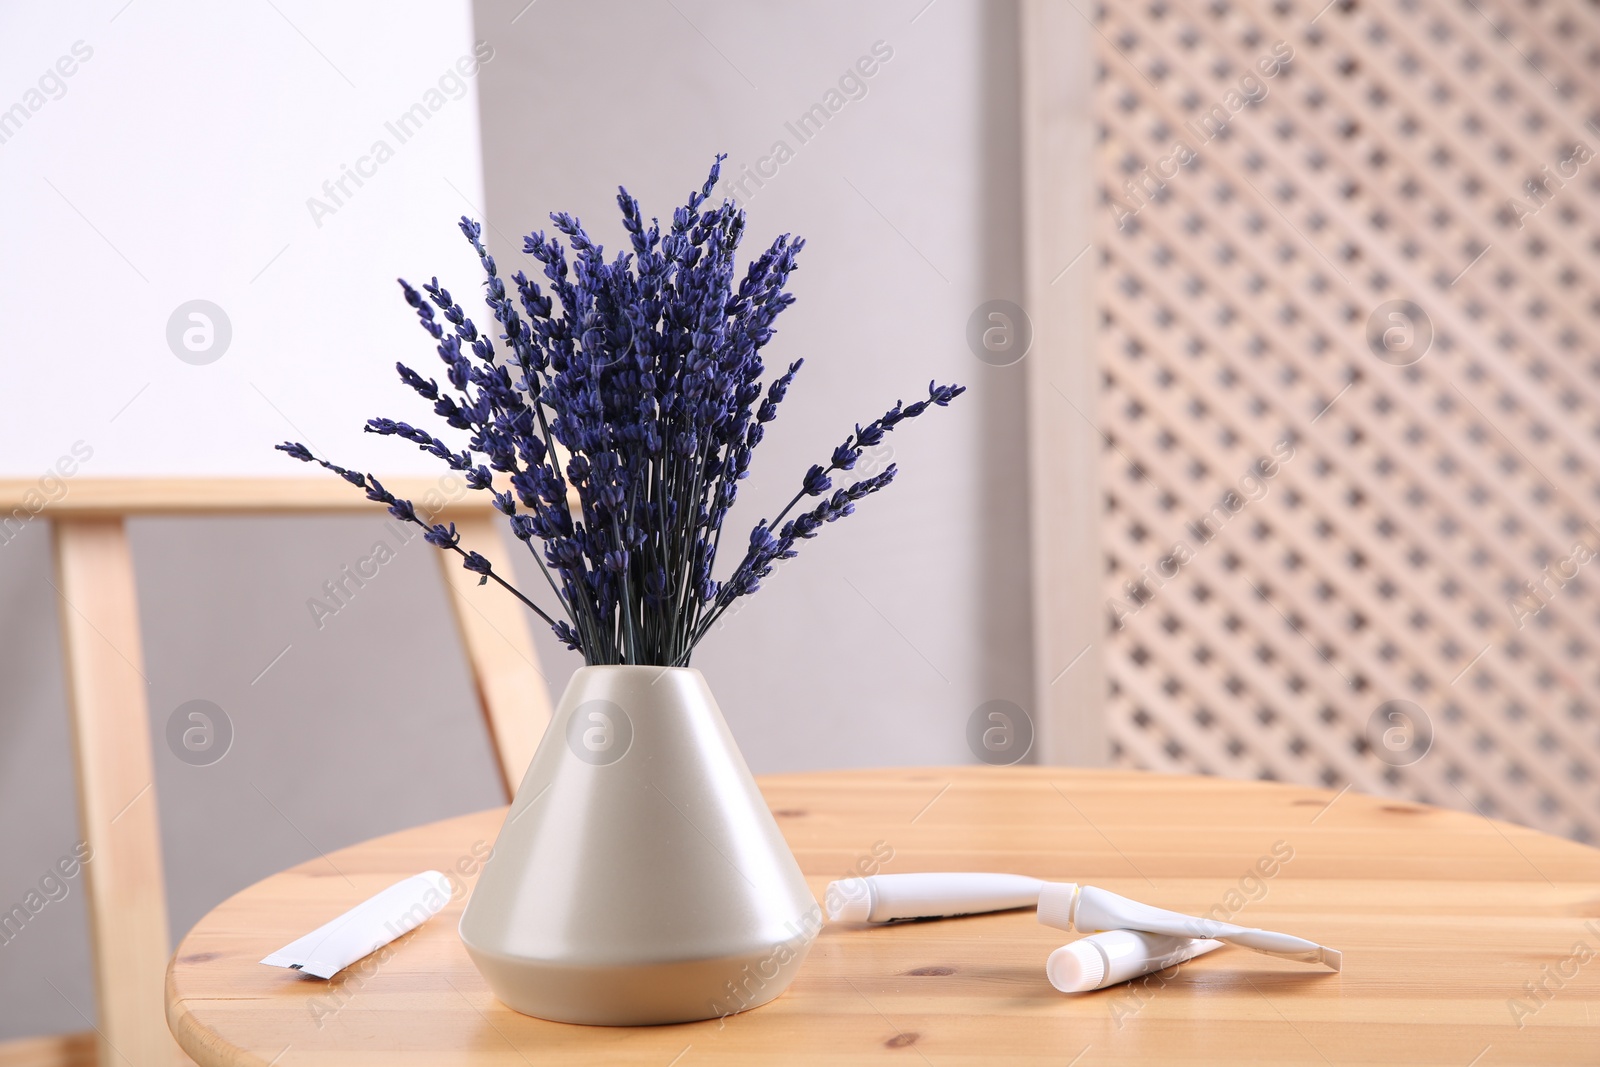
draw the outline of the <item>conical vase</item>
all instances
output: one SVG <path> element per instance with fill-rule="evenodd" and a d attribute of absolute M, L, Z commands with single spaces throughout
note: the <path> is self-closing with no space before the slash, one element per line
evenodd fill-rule
<path fill-rule="evenodd" d="M 820 927 L 821 914 L 699 670 L 610 664 L 577 670 L 554 713 L 460 921 L 460 936 L 479 971 L 502 1002 L 520 1012 L 549 1020 L 602 1025 L 647 1025 L 714 1018 L 768 1003 L 790 984 Z"/>

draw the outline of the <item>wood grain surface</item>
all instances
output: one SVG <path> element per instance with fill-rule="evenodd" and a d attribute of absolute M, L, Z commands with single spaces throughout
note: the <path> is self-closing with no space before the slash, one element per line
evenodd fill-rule
<path fill-rule="evenodd" d="M 1481 817 L 1357 794 L 1256 782 L 1061 768 L 962 768 L 861 771 L 765 776 L 760 784 L 819 899 L 828 881 L 858 871 L 994 870 L 1089 882 L 1154 904 L 1294 933 L 1344 950 L 1342 974 L 1226 948 L 1184 965 L 1175 975 L 1071 997 L 1053 991 L 1043 973 L 1049 951 L 1070 939 L 1021 912 L 886 927 L 827 925 L 792 989 L 768 1006 L 719 1021 L 637 1029 L 575 1027 L 523 1017 L 498 1004 L 472 967 L 455 934 L 461 898 L 379 960 L 376 956 L 326 983 L 258 964 L 259 958 L 398 879 L 425 869 L 463 870 L 463 897 L 473 878 L 473 845 L 494 840 L 504 809 L 462 816 L 343 849 L 265 880 L 220 905 L 186 936 L 168 972 L 168 1017 L 181 1045 L 202 1065 L 510 1065 L 598 1062 L 680 1067 L 745 1063 L 1094 1064 L 1571 1064 L 1600 1062 L 1600 850 Z"/>
<path fill-rule="evenodd" d="M 362 490 L 329 473 L 309 476 L 188 478 L 184 477 L 70 477 L 63 480 L 64 487 L 48 493 L 38 479 L 0 478 L 0 514 L 21 521 L 42 514 L 50 518 L 116 518 L 128 516 L 197 516 L 286 514 L 355 514 L 383 516 L 385 507 L 368 499 Z M 458 473 L 446 471 L 437 476 L 381 476 L 382 485 L 396 495 L 410 500 L 435 521 L 494 513 L 489 493 L 468 490 Z M 569 507 L 579 507 L 576 492 L 570 492 Z M 502 489 L 510 483 L 497 482 Z"/>
<path fill-rule="evenodd" d="M 93 951 L 96 1006 L 71 1004 L 84 1021 L 97 1014 L 97 1057 L 102 1064 L 170 1065 L 184 1062 L 161 1026 L 162 962 L 169 945 L 145 676 L 132 557 L 123 521 L 115 518 L 79 518 L 54 522 L 55 581 L 66 674 L 81 837 L 72 854 L 81 864 Z"/>
<path fill-rule="evenodd" d="M 130 515 L 319 514 L 355 513 L 382 516 L 384 508 L 366 498 L 363 491 L 330 474 L 309 477 L 295 476 L 248 478 L 77 477 L 67 480 L 65 492 L 47 496 L 36 480 L 0 479 L 0 510 L 8 514 L 19 509 L 52 517 L 118 517 Z M 487 494 L 468 493 L 459 478 L 383 477 L 385 488 L 424 507 L 424 501 L 438 500 L 441 514 L 488 512 L 491 507 Z"/>

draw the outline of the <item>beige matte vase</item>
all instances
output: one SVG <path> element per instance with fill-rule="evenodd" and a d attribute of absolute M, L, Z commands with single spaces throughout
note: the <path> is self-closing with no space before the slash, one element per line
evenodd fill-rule
<path fill-rule="evenodd" d="M 589 665 L 576 671 L 537 750 L 460 922 L 460 935 L 474 963 L 502 1002 L 519 1012 L 556 1021 L 609 1025 L 657 1024 L 714 1018 L 760 1005 L 778 996 L 792 980 L 821 925 L 819 910 L 698 669 Z"/>

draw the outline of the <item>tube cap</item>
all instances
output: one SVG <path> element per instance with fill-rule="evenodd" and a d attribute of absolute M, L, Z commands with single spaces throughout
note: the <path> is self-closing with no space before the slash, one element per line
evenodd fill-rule
<path fill-rule="evenodd" d="M 1080 940 L 1057 949 L 1048 958 L 1046 971 L 1048 979 L 1057 990 L 1066 993 L 1084 992 L 1098 988 L 1106 974 L 1107 964 L 1103 954 L 1090 940 Z"/>
<path fill-rule="evenodd" d="M 830 882 L 825 894 L 825 903 L 830 921 L 851 922 L 868 922 L 872 907 L 871 885 L 863 878 L 851 878 Z"/>
<path fill-rule="evenodd" d="M 1040 889 L 1037 907 L 1037 919 L 1039 923 L 1063 930 L 1072 930 L 1073 909 L 1079 888 L 1078 883 L 1053 883 L 1047 882 Z"/>

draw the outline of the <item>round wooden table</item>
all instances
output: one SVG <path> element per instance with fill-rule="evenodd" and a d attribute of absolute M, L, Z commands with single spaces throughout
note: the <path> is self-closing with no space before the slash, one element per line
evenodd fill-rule
<path fill-rule="evenodd" d="M 1428 1063 L 1466 1065 L 1600 1063 L 1600 850 L 1467 814 L 1359 795 L 1253 782 L 1058 768 L 953 768 L 768 775 L 760 784 L 819 900 L 827 882 L 858 871 L 999 870 L 1094 884 L 1162 906 L 1294 933 L 1344 951 L 1342 974 L 1225 947 L 1160 978 L 1070 997 L 1053 991 L 1043 973 L 1049 952 L 1072 937 L 1040 926 L 1029 911 L 880 927 L 827 925 L 791 990 L 770 1005 L 719 1021 L 634 1029 L 564 1026 L 519 1015 L 495 1002 L 455 935 L 461 900 L 377 958 L 324 982 L 258 964 L 258 959 L 397 880 L 425 869 L 470 869 L 499 828 L 504 808 L 451 819 L 353 846 L 264 880 L 217 907 L 184 938 L 168 970 L 168 1020 L 182 1047 L 201 1065 L 520 1065 L 569 1062 L 691 1067 L 700 1064 L 904 1062 L 933 1064 Z"/>

